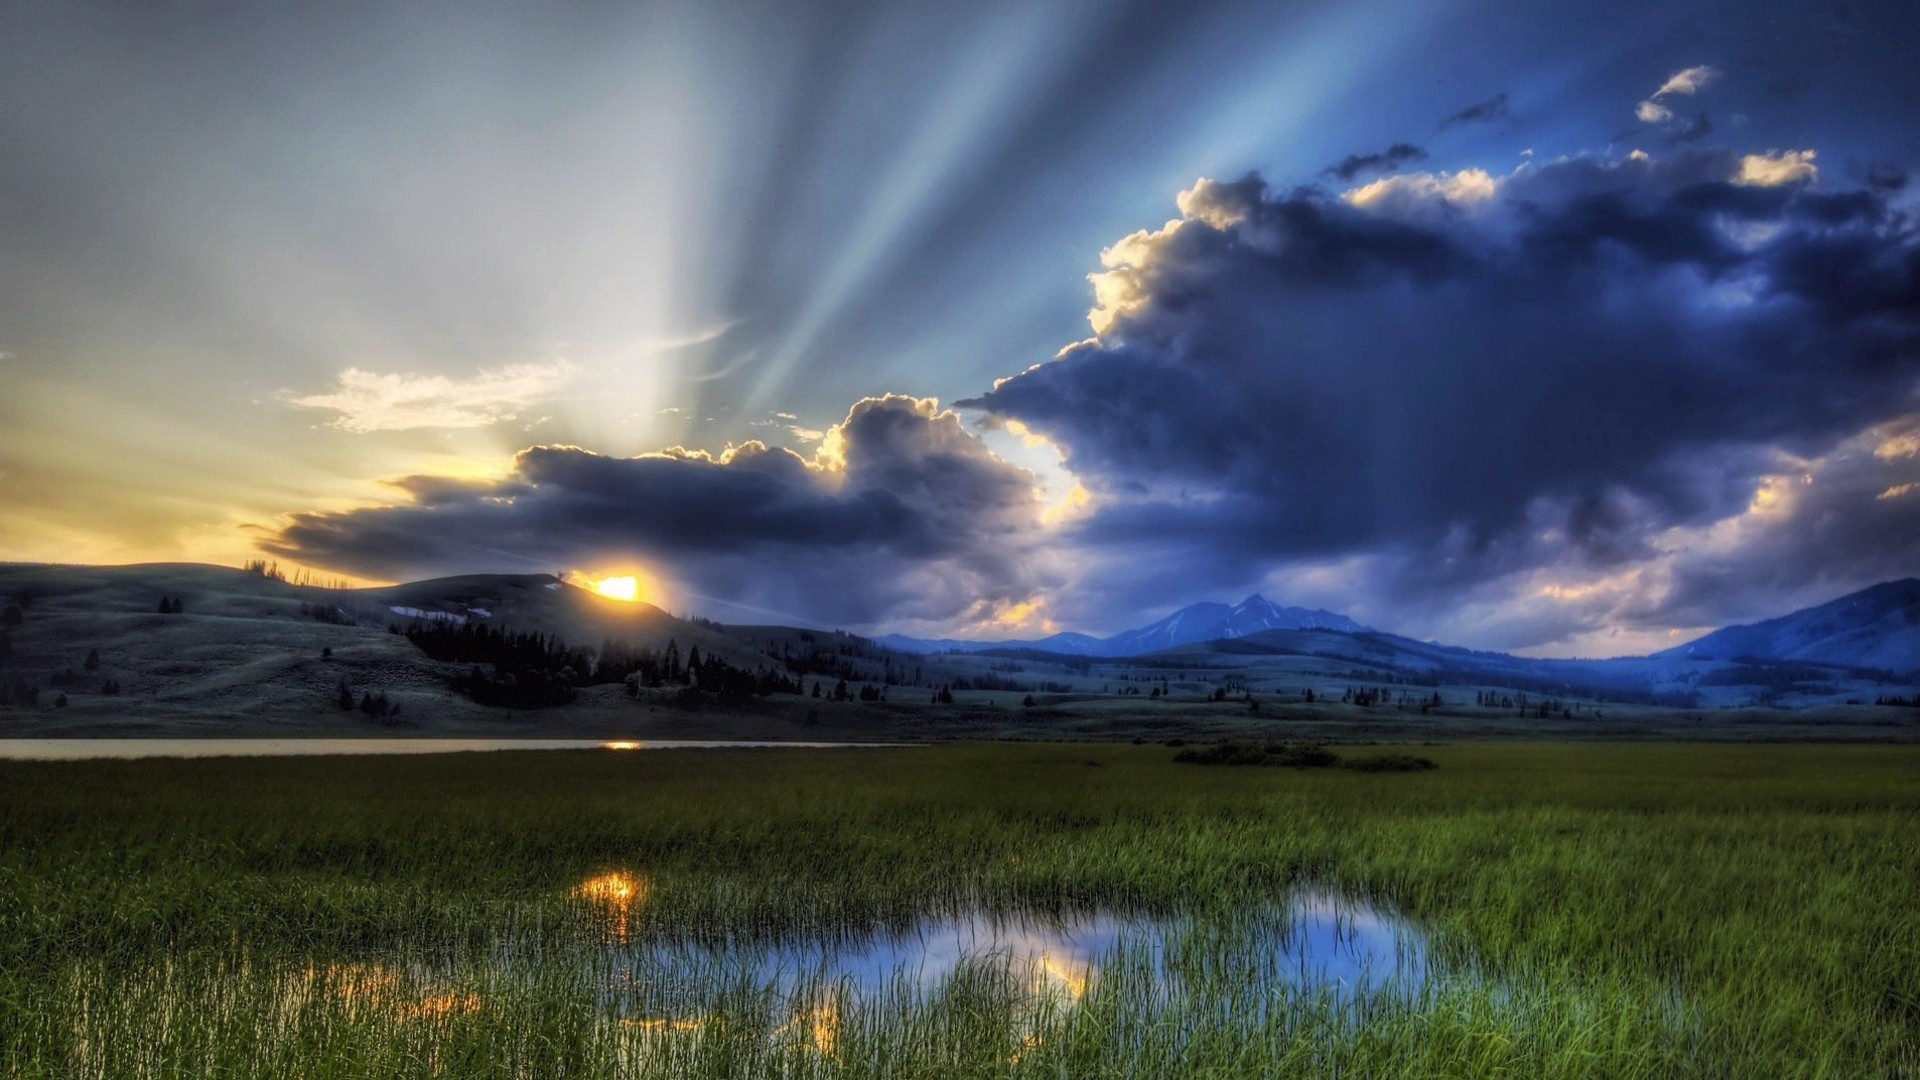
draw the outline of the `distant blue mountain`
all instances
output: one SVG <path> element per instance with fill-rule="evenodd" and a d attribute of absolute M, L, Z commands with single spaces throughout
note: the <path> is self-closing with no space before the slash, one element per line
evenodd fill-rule
<path fill-rule="evenodd" d="M 1699 660 L 1732 660 L 1753 659 L 1825 663 L 1902 672 L 1920 671 L 1920 579 L 1909 578 L 1873 586 L 1827 603 L 1757 623 L 1727 627 L 1655 656 Z"/>
<path fill-rule="evenodd" d="M 1043 638 L 993 641 L 920 638 L 891 634 L 876 639 L 879 644 L 911 653 L 1026 649 L 1093 657 L 1126 657 L 1219 640 L 1250 639 L 1229 651 L 1286 651 L 1307 647 L 1318 653 L 1362 657 L 1387 651 L 1402 665 L 1473 669 L 1495 674 L 1598 685 L 1671 684 L 1702 662 L 1791 662 L 1920 674 L 1920 578 L 1880 584 L 1820 605 L 1763 622 L 1724 628 L 1681 646 L 1643 657 L 1608 660 L 1546 660 L 1472 651 L 1376 633 L 1345 616 L 1324 610 L 1279 606 L 1255 594 L 1235 606 L 1212 602 L 1195 603 L 1151 624 L 1103 638 L 1066 632 Z M 1288 632 L 1323 630 L 1362 636 L 1354 639 L 1299 639 Z"/>
<path fill-rule="evenodd" d="M 1217 603 L 1201 603 L 1188 606 L 1148 626 L 1122 632 L 1105 640 L 1106 655 L 1137 655 L 1191 643 L 1240 637 L 1268 630 L 1326 629 L 1354 633 L 1369 629 L 1342 615 L 1323 610 L 1278 606 L 1256 594 L 1233 606 Z"/>
<path fill-rule="evenodd" d="M 1147 626 L 1127 630 L 1104 639 L 1077 633 L 1060 633 L 1045 638 L 993 641 L 916 638 L 892 633 L 875 639 L 880 644 L 903 651 L 922 653 L 945 651 L 981 651 L 991 649 L 1031 649 L 1075 655 L 1109 657 L 1138 655 L 1172 647 L 1218 639 L 1235 638 L 1270 630 L 1324 629 L 1355 633 L 1369 629 L 1345 616 L 1324 610 L 1279 606 L 1256 594 L 1235 605 L 1213 602 L 1195 603 Z"/>

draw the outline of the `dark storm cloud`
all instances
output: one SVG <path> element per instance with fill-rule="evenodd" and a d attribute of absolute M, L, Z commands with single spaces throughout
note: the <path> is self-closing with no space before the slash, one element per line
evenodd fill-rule
<path fill-rule="evenodd" d="M 1660 535 L 1740 516 L 1777 454 L 1813 455 L 1920 408 L 1920 251 L 1912 223 L 1875 191 L 1816 192 L 1812 154 L 1683 150 L 1667 160 L 1567 161 L 1497 179 L 1480 173 L 1392 176 L 1338 197 L 1312 189 L 1273 193 L 1257 179 L 1203 183 L 1181 198 L 1182 220 L 1114 245 L 1097 280 L 1096 336 L 964 403 L 1046 434 L 1104 506 L 1078 525 L 1076 539 L 1093 548 L 1182 549 L 1199 576 L 1223 588 L 1281 563 L 1391 554 L 1400 561 L 1394 585 L 1409 603 L 1552 567 L 1601 574 L 1657 556 Z M 1834 577 L 1887 564 L 1888 533 L 1835 527 L 1822 557 Z M 1855 500 L 1832 513 L 1887 511 Z"/>
<path fill-rule="evenodd" d="M 1383 151 L 1373 153 L 1349 155 L 1337 163 L 1323 170 L 1322 175 L 1331 176 L 1343 181 L 1349 181 L 1366 172 L 1391 172 L 1403 165 L 1427 159 L 1428 155 L 1423 148 L 1404 142 L 1394 144 Z"/>
<path fill-rule="evenodd" d="M 1762 488 L 1753 513 L 1722 528 L 1733 535 L 1716 544 L 1710 534 L 1686 546 L 1662 575 L 1659 595 L 1624 606 L 1618 616 L 1704 625 L 1768 617 L 1783 607 L 1769 598 L 1786 595 L 1808 604 L 1847 590 L 1855 583 L 1911 576 L 1920 568 L 1920 411 L 1861 434 L 1815 460 L 1789 463 Z"/>
<path fill-rule="evenodd" d="M 1443 130 L 1459 125 L 1494 121 L 1507 118 L 1510 114 L 1509 96 L 1505 91 L 1487 100 L 1470 105 L 1442 119 L 1437 128 Z"/>
<path fill-rule="evenodd" d="M 859 401 L 811 462 L 789 451 L 749 442 L 718 457 L 681 450 L 632 458 L 609 457 L 571 446 L 536 446 L 518 453 L 511 477 L 492 483 L 414 475 L 394 482 L 413 497 L 407 505 L 297 515 L 261 545 L 266 551 L 310 565 L 372 577 L 407 579 L 498 564 L 503 555 L 518 565 L 569 566 L 623 556 L 660 559 L 678 582 L 713 600 L 844 623 L 867 623 L 881 616 L 948 618 L 983 600 L 1020 600 L 1036 583 L 1025 563 L 1038 510 L 1031 474 L 1002 461 L 931 401 L 890 396 Z"/>

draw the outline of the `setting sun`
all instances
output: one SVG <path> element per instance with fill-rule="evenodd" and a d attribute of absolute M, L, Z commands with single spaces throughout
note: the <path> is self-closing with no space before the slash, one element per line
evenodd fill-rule
<path fill-rule="evenodd" d="M 639 600 L 639 586 L 636 578 L 630 575 L 600 579 L 593 584 L 594 591 L 603 596 L 613 599 L 630 602 Z"/>
<path fill-rule="evenodd" d="M 626 563 L 613 572 L 600 572 L 576 570 L 565 573 L 562 579 L 568 583 L 586 590 L 606 599 L 627 603 L 649 603 L 660 606 L 663 601 L 660 579 L 640 568 Z"/>

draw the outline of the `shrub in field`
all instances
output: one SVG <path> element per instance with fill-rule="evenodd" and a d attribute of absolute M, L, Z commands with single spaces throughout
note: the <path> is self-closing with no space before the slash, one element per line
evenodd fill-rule
<path fill-rule="evenodd" d="M 1320 746 L 1275 742 L 1262 744 L 1229 742 L 1183 751 L 1173 759 L 1180 763 L 1204 765 L 1280 766 L 1298 768 L 1322 768 L 1340 763 L 1338 756 Z"/>
<path fill-rule="evenodd" d="M 1373 757 L 1348 760 L 1341 763 L 1344 768 L 1365 772 L 1410 772 L 1431 770 L 1438 767 L 1431 759 L 1409 755 L 1383 755 Z"/>
<path fill-rule="evenodd" d="M 1300 769 L 1337 767 L 1366 772 L 1406 772 L 1430 770 L 1438 766 L 1429 759 L 1407 755 L 1385 755 L 1354 759 L 1344 759 L 1321 746 L 1286 742 L 1246 743 L 1229 741 L 1181 752 L 1173 760 L 1186 764 L 1290 767 Z"/>

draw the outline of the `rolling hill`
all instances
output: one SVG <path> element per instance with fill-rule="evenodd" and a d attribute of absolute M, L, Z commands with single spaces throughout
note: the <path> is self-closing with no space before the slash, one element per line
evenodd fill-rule
<path fill-rule="evenodd" d="M 1911 578 L 1880 584 L 1820 605 L 1761 622 L 1728 627 L 1655 655 L 1669 658 L 1816 662 L 1901 672 L 1920 672 L 1920 579 Z"/>
<path fill-rule="evenodd" d="M 673 617 L 648 605 L 612 601 L 545 575 L 474 575 L 366 589 L 332 589 L 294 584 L 243 570 L 196 564 L 149 564 L 114 567 L 0 565 L 0 603 L 19 612 L 6 637 L 5 678 L 38 684 L 43 705 L 66 695 L 74 717 L 103 716 L 176 730 L 218 729 L 227 719 L 303 721 L 336 705 L 339 687 L 383 693 L 409 712 L 470 719 L 495 713 L 453 692 L 448 681 L 462 667 L 431 661 L 400 632 L 412 624 L 484 622 L 494 627 L 555 636 L 573 645 L 596 648 L 608 637 L 660 651 L 671 641 L 685 653 L 695 647 L 747 669 L 770 662 L 754 649 L 705 625 Z M 162 600 L 178 600 L 178 614 L 161 614 Z M 616 686 L 587 688 L 593 694 L 618 694 Z M 103 693 L 110 680 L 118 692 Z"/>

